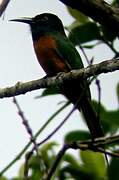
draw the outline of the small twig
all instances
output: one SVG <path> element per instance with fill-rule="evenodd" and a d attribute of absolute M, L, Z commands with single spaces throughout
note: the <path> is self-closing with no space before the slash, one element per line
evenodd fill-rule
<path fill-rule="evenodd" d="M 16 106 L 18 110 L 18 113 L 22 120 L 22 122 L 26 129 L 30 137 L 31 142 L 34 144 L 34 148 L 35 148 L 37 155 L 38 153 L 38 151 L 37 144 L 32 132 L 32 129 L 31 129 L 27 119 L 25 118 L 24 114 L 19 105 L 15 97 L 13 97 L 13 101 Z"/>
<path fill-rule="evenodd" d="M 44 162 L 39 152 L 38 151 L 38 146 L 36 142 L 36 138 L 33 136 L 32 129 L 31 129 L 27 119 L 25 118 L 24 114 L 21 109 L 15 97 L 14 96 L 13 101 L 16 106 L 18 110 L 18 113 L 22 120 L 22 122 L 24 125 L 27 131 L 30 136 L 30 139 L 31 141 L 34 145 L 33 149 L 36 151 L 37 157 L 38 157 L 41 164 L 43 174 L 45 175 L 46 173 L 46 168 L 44 164 Z M 33 153 L 33 151 L 31 151 L 27 154 L 25 162 L 24 175 L 25 179 L 27 179 L 28 175 L 29 164 L 28 164 L 31 157 Z"/>
<path fill-rule="evenodd" d="M 107 145 L 118 142 L 119 140 L 119 135 L 115 135 L 117 136 L 103 137 L 95 138 L 93 142 L 93 146 L 98 147 L 103 145 Z M 80 145 L 84 144 L 88 144 L 88 145 L 92 144 L 92 140 L 89 139 L 89 140 L 82 141 L 78 142 L 77 140 L 77 147 L 79 142 Z"/>
<path fill-rule="evenodd" d="M 81 44 L 79 40 L 78 46 L 79 44 L 79 47 L 81 50 L 86 60 L 88 65 L 92 65 L 92 64 L 88 58 L 87 54 L 86 54 L 84 49 Z"/>
<path fill-rule="evenodd" d="M 24 171 L 24 179 L 27 180 L 28 178 L 29 165 L 29 161 L 31 157 L 33 154 L 33 152 L 31 150 L 30 152 L 26 154 L 25 158 Z"/>
<path fill-rule="evenodd" d="M 113 152 L 108 151 L 100 147 L 97 147 L 97 151 L 103 153 L 112 157 L 116 157 L 119 158 L 119 153 Z"/>
<path fill-rule="evenodd" d="M 16 106 L 18 110 L 18 113 L 22 120 L 23 125 L 24 125 L 26 130 L 28 133 L 30 137 L 31 142 L 34 144 L 34 148 L 36 152 L 36 153 L 38 157 L 38 149 L 37 144 L 32 132 L 32 129 L 31 129 L 27 119 L 25 117 L 23 112 L 20 107 L 20 106 L 17 101 L 15 97 L 13 98 L 13 102 Z M 27 154 L 25 160 L 24 172 L 24 176 L 25 180 L 29 179 L 28 178 L 28 176 L 29 164 L 28 166 L 29 160 L 30 158 L 33 153 L 34 152 L 31 152 Z"/>
<path fill-rule="evenodd" d="M 112 42 L 109 42 L 105 39 L 104 38 L 102 35 L 101 39 L 102 37 L 102 42 L 106 44 L 112 51 L 115 55 L 117 58 L 119 56 L 119 52 L 117 51 L 115 51 L 117 50 L 113 47 Z"/>
<path fill-rule="evenodd" d="M 67 150 L 68 148 L 69 150 L 69 145 L 65 144 L 63 146 L 57 155 L 57 156 L 49 172 L 46 180 L 50 180 L 55 171 L 59 164 L 59 163 L 61 160 L 63 156 Z"/>
<path fill-rule="evenodd" d="M 53 133 L 51 133 L 43 140 L 39 143 L 37 144 L 39 148 L 39 146 L 40 146 L 47 141 L 60 129 L 69 118 L 74 111 L 75 111 L 76 107 L 77 106 L 73 106 L 73 107 L 67 115 L 63 120 L 52 132 Z"/>
<path fill-rule="evenodd" d="M 91 150 L 95 152 L 100 152 L 107 155 L 115 157 L 118 157 L 119 159 L 119 153 L 112 152 L 105 149 L 101 147 L 102 143 L 99 143 L 95 144 L 95 142 L 91 142 L 90 140 L 90 143 L 89 143 L 85 141 L 83 142 L 79 143 L 81 142 L 74 142 L 68 147 L 74 149 L 87 150 Z M 106 141 L 106 139 L 104 140 Z M 104 143 L 106 144 L 106 142 Z"/>
<path fill-rule="evenodd" d="M 100 112 L 101 98 L 101 91 L 100 80 L 98 79 L 96 79 L 96 83 L 98 90 L 98 105 L 97 114 L 99 121 L 100 119 Z"/>

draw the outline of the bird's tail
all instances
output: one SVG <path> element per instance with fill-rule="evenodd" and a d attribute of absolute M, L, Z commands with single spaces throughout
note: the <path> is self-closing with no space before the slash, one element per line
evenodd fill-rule
<path fill-rule="evenodd" d="M 65 84 L 64 85 L 60 87 L 62 91 L 62 92 L 76 107 L 79 111 L 82 111 L 85 121 L 90 131 L 92 138 L 92 139 L 104 136 L 102 128 L 100 124 L 99 119 L 91 103 L 90 91 L 88 85 L 87 86 L 87 82 L 85 86 L 85 82 L 80 80 L 75 80 L 70 82 L 71 81 L 65 82 Z"/>
<path fill-rule="evenodd" d="M 103 130 L 100 123 L 99 118 L 93 107 L 91 103 L 90 91 L 87 85 L 86 91 L 84 87 L 85 87 L 84 82 L 81 83 L 81 80 L 78 84 L 77 79 L 76 81 L 70 82 L 65 83 L 64 85 L 60 87 L 61 89 L 62 94 L 64 94 L 76 107 L 79 111 L 81 111 L 84 117 L 86 123 L 89 129 L 92 139 L 93 142 L 95 138 L 103 137 L 104 135 Z M 108 165 L 108 159 L 106 154 L 105 152 L 105 158 Z M 104 148 L 103 146 L 102 148 Z"/>
<path fill-rule="evenodd" d="M 83 98 L 83 101 L 80 106 L 79 106 L 82 112 L 87 125 L 90 131 L 92 139 L 93 141 L 96 138 L 104 136 L 104 133 L 102 128 L 98 117 L 92 105 L 90 100 L 86 98 Z M 108 158 L 106 153 L 104 153 L 105 157 L 105 158 L 107 165 L 109 165 Z M 105 147 L 104 146 L 100 146 L 104 149 L 105 151 Z M 79 110 L 78 106 L 77 107 Z"/>
<path fill-rule="evenodd" d="M 78 106 L 77 104 L 77 108 L 80 110 L 81 110 L 87 125 L 90 131 L 92 138 L 96 138 L 104 136 L 103 130 L 100 123 L 99 119 L 91 103 L 91 100 L 86 97 L 82 97 L 84 98 L 82 99 L 80 104 L 80 101 Z"/>

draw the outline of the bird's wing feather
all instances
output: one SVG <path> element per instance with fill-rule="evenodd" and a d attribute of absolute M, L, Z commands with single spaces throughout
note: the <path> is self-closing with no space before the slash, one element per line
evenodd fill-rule
<path fill-rule="evenodd" d="M 60 37 L 60 35 L 56 35 L 58 36 L 55 36 L 55 38 L 57 42 L 57 46 L 56 51 L 60 57 L 66 61 L 65 63 L 69 65 L 70 67 L 70 69 L 80 69 L 84 67 L 80 56 L 78 52 L 74 46 L 68 39 L 67 37 L 63 36 Z"/>

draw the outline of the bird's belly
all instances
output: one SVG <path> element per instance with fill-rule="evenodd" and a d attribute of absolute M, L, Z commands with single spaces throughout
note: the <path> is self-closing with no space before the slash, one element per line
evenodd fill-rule
<path fill-rule="evenodd" d="M 51 37 L 47 36 L 43 37 L 42 37 L 34 42 L 34 47 L 38 61 L 46 73 L 47 75 L 51 75 L 55 74 L 59 72 L 68 72 L 69 70 L 69 69 L 61 57 L 57 54 L 56 49 L 56 44 L 55 40 Z"/>

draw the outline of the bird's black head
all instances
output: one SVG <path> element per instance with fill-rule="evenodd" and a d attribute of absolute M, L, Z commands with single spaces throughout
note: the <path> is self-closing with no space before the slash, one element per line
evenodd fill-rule
<path fill-rule="evenodd" d="M 29 24 L 31 28 L 32 35 L 34 40 L 38 39 L 39 37 L 48 33 L 50 33 L 59 32 L 64 33 L 64 30 L 63 25 L 61 21 L 56 15 L 48 13 L 42 13 L 44 14 L 40 14 L 32 18 L 27 18 L 17 19 L 11 20 L 14 21 L 21 22 Z"/>

